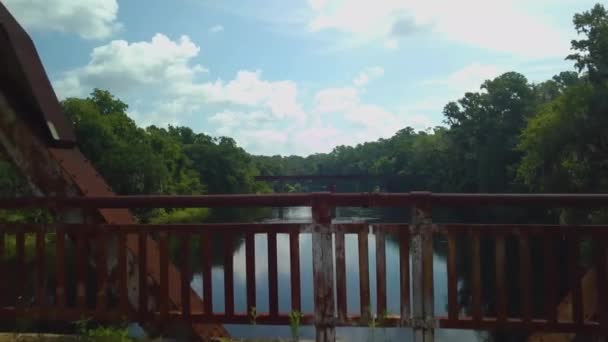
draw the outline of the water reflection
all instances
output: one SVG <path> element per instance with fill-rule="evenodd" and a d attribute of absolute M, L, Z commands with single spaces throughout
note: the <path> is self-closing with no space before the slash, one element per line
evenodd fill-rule
<path fill-rule="evenodd" d="M 359 294 L 358 251 L 357 236 L 348 234 L 345 235 L 346 287 L 348 301 L 347 308 L 349 314 L 358 314 L 360 309 Z M 288 234 L 277 234 L 277 242 L 279 310 L 286 313 L 290 311 L 290 260 Z M 389 235 L 386 244 L 387 280 L 387 309 L 389 314 L 397 314 L 399 310 L 399 250 L 395 238 Z M 255 239 L 256 282 L 257 298 L 256 308 L 258 312 L 268 312 L 268 294 L 267 240 L 265 234 L 256 234 Z M 411 329 L 400 329 L 392 328 L 371 330 L 367 328 L 337 328 L 337 335 L 346 341 L 411 341 Z M 303 233 L 300 237 L 300 260 L 302 311 L 308 313 L 313 311 L 312 255 L 311 236 Z M 435 310 L 437 315 L 447 315 L 447 276 L 445 260 L 445 241 L 438 240 L 436 244 L 434 260 Z M 235 247 L 234 256 L 234 296 L 236 312 L 247 312 L 246 303 L 245 247 L 241 240 Z M 226 325 L 232 336 L 240 338 L 273 337 L 289 337 L 289 327 L 265 326 L 258 325 L 254 326 Z M 264 222 L 310 222 L 311 218 L 310 208 L 300 207 L 296 208 L 285 208 L 282 213 L 277 210 Z M 212 268 L 213 305 L 215 312 L 224 312 L 223 266 L 219 263 Z M 380 220 L 379 213 L 373 210 L 351 210 L 338 210 L 335 222 L 365 221 L 372 222 Z M 376 301 L 375 236 L 369 234 L 369 258 L 371 311 L 376 312 Z M 480 335 L 476 332 L 456 330 L 445 330 L 439 329 L 436 333 L 436 341 L 476 341 Z M 202 291 L 202 277 L 196 273 L 191 283 L 194 290 L 200 295 Z M 301 338 L 314 338 L 314 327 L 301 327 Z M 221 251 L 215 251 L 214 260 L 221 260 Z"/>

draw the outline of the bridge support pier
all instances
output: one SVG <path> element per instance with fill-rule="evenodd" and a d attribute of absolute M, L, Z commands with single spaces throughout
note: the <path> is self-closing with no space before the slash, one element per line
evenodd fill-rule
<path fill-rule="evenodd" d="M 412 205 L 411 224 L 410 228 L 412 236 L 411 253 L 412 251 L 412 316 L 410 320 L 410 324 L 413 329 L 414 342 L 433 342 L 435 325 L 434 312 L 433 258 L 433 237 L 432 230 L 430 193 L 424 192 L 412 193 L 414 196 L 414 204 Z"/>

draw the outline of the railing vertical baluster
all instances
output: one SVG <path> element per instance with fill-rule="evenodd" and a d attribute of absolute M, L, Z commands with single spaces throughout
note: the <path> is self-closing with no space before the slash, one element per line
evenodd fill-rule
<path fill-rule="evenodd" d="M 410 236 L 409 227 L 401 229 L 399 233 L 399 249 L 400 287 L 400 302 L 401 324 L 403 326 L 407 325 L 410 320 L 411 311 L 410 300 L 410 257 L 409 259 L 410 251 Z"/>
<path fill-rule="evenodd" d="M 367 229 L 358 233 L 358 248 L 359 258 L 358 262 L 359 266 L 360 296 L 360 313 L 361 317 L 364 321 L 364 323 L 368 321 L 371 315 L 370 304 L 370 287 L 369 283 L 370 279 L 369 275 L 368 246 L 368 232 Z"/>
<path fill-rule="evenodd" d="M 76 271 L 77 275 L 76 279 L 77 289 L 77 308 L 82 312 L 86 310 L 86 277 L 88 258 L 88 254 L 86 248 L 86 243 L 85 239 L 87 232 L 78 231 L 76 234 Z"/>
<path fill-rule="evenodd" d="M 335 333 L 334 316 L 335 312 L 334 293 L 333 264 L 334 260 L 332 243 L 331 220 L 331 206 L 329 194 L 316 194 L 313 200 L 312 211 L 314 223 L 312 237 L 313 271 L 315 315 L 316 342 L 335 342 Z"/>
<path fill-rule="evenodd" d="M 423 290 L 424 298 L 424 316 L 425 320 L 424 339 L 425 342 L 432 342 L 434 339 L 434 326 L 435 322 L 434 311 L 434 285 L 433 262 L 434 255 L 433 234 L 430 218 L 430 205 L 424 205 L 419 222 L 421 223 L 423 243 L 422 246 L 423 268 L 424 286 Z"/>
<path fill-rule="evenodd" d="M 301 312 L 300 268 L 300 260 L 299 237 L 299 232 L 291 232 L 289 236 L 290 240 L 290 265 L 291 287 L 291 305 L 292 311 Z"/>
<path fill-rule="evenodd" d="M 223 237 L 224 247 L 224 275 L 225 309 L 226 316 L 230 316 L 234 315 L 234 284 L 233 277 L 234 279 L 233 262 L 233 239 L 232 235 L 228 232 L 226 232 Z"/>
<path fill-rule="evenodd" d="M 579 324 L 583 324 L 584 317 L 583 314 L 582 300 L 581 271 L 578 263 L 579 259 L 579 236 L 574 234 L 566 236 L 568 243 L 568 269 L 569 283 L 572 299 L 572 312 L 573 322 Z"/>
<path fill-rule="evenodd" d="M 375 235 L 376 245 L 376 281 L 377 303 L 377 313 L 378 317 L 383 317 L 386 313 L 387 307 L 386 286 L 386 259 L 385 236 L 384 232 L 378 227 L 376 227 Z"/>
<path fill-rule="evenodd" d="M 548 321 L 553 322 L 557 322 L 557 286 L 554 284 L 558 284 L 557 275 L 553 236 L 550 232 L 544 235 L 543 245 L 545 266 L 544 267 L 546 273 L 545 280 L 545 288 L 546 292 L 545 303 L 545 313 Z"/>
<path fill-rule="evenodd" d="M 124 232 L 118 231 L 117 234 L 117 240 L 118 258 L 117 262 L 118 282 L 119 308 L 119 312 L 123 315 L 129 315 L 129 303 L 127 279 L 127 249 L 126 236 Z"/>
<path fill-rule="evenodd" d="M 520 231 L 519 244 L 520 279 L 521 298 L 521 315 L 524 322 L 530 322 L 531 318 L 531 307 L 530 303 L 531 297 L 531 284 L 530 253 L 528 233 L 523 230 Z"/>
<path fill-rule="evenodd" d="M 16 258 L 17 256 L 16 265 L 16 269 L 23 271 L 19 272 L 16 272 L 16 282 L 15 287 L 17 302 L 16 308 L 20 310 L 23 306 L 24 297 L 25 293 L 25 274 L 26 276 L 25 267 L 25 235 L 23 231 L 18 231 L 16 234 Z"/>
<path fill-rule="evenodd" d="M 338 318 L 343 321 L 347 319 L 347 305 L 346 282 L 345 252 L 345 237 L 344 232 L 340 231 L 335 233 L 335 242 L 336 264 L 336 284 L 337 304 Z"/>
<path fill-rule="evenodd" d="M 208 231 L 203 231 L 201 235 L 202 264 L 203 290 L 203 295 L 204 311 L 206 315 L 213 315 L 213 305 L 212 282 L 212 255 L 211 246 L 210 235 Z"/>
<path fill-rule="evenodd" d="M 181 277 L 180 281 L 181 289 L 180 287 L 181 299 L 181 307 L 182 317 L 187 320 L 189 319 L 191 314 L 190 291 L 191 270 L 190 265 L 190 238 L 189 234 L 184 232 L 180 232 L 180 273 Z"/>
<path fill-rule="evenodd" d="M 251 313 L 252 308 L 256 307 L 256 287 L 255 254 L 255 235 L 252 233 L 247 233 L 245 239 L 246 261 L 246 281 L 247 303 L 247 309 L 248 313 Z"/>
<path fill-rule="evenodd" d="M 448 316 L 450 320 L 454 321 L 458 319 L 458 313 L 459 309 L 458 306 L 457 283 L 456 255 L 456 238 L 452 231 L 448 231 L 447 235 L 448 249 L 447 272 L 447 277 L 448 285 L 447 283 L 448 293 Z"/>
<path fill-rule="evenodd" d="M 607 275 L 606 277 L 607 272 L 606 267 L 607 267 L 606 258 L 606 238 L 602 236 L 594 237 L 594 244 L 593 248 L 594 254 L 597 284 L 596 289 L 598 296 L 598 303 L 597 308 L 598 321 L 604 328 L 608 327 L 608 296 L 604 290 L 608 288 Z"/>
<path fill-rule="evenodd" d="M 496 236 L 495 243 L 495 261 L 496 291 L 497 301 L 496 314 L 498 322 L 505 322 L 507 318 L 507 296 L 506 287 L 505 270 L 506 266 L 505 253 L 505 236 L 501 234 Z"/>
<path fill-rule="evenodd" d="M 472 284 L 471 288 L 472 294 L 472 314 L 473 320 L 478 322 L 482 319 L 481 294 L 481 270 L 480 239 L 480 235 L 479 230 L 473 229 L 471 232 L 472 256 L 471 255 L 472 271 Z"/>
<path fill-rule="evenodd" d="M 107 249 L 106 236 L 107 232 L 102 228 L 98 228 L 97 233 L 97 258 L 96 262 L 97 270 L 97 291 L 96 308 L 98 317 L 101 317 L 106 314 L 106 302 L 107 280 L 107 256 L 106 247 Z"/>
<path fill-rule="evenodd" d="M 65 231 L 63 227 L 58 227 L 55 232 L 56 236 L 56 254 L 55 261 L 56 275 L 55 274 L 56 281 L 56 301 L 55 305 L 59 311 L 64 309 L 66 305 L 65 271 L 65 264 L 66 260 L 65 255 Z"/>
<path fill-rule="evenodd" d="M 169 234 L 166 230 L 159 233 L 159 244 L 158 242 L 159 250 L 160 285 L 159 288 L 159 311 L 161 322 L 165 321 L 167 319 L 169 308 L 169 302 L 168 298 L 169 294 L 168 290 L 169 288 L 168 281 L 169 283 L 168 268 L 169 261 L 168 252 L 168 246 Z"/>
<path fill-rule="evenodd" d="M 2 227 L 0 227 L 0 274 L 6 275 L 8 270 L 6 261 L 5 250 L 5 234 Z M 4 307 L 7 303 L 6 304 L 7 294 L 7 280 L 3 281 L 0 281 L 0 308 Z"/>
<path fill-rule="evenodd" d="M 433 272 L 433 235 L 431 217 L 431 206 L 430 199 L 431 193 L 425 192 L 412 192 L 414 203 L 412 207 L 412 218 L 411 226 L 413 234 L 412 245 L 413 308 L 413 314 L 414 342 L 432 342 L 434 338 L 434 295 Z"/>
<path fill-rule="evenodd" d="M 275 232 L 270 232 L 267 234 L 268 262 L 268 278 L 269 300 L 269 307 L 270 315 L 274 316 L 278 315 L 278 282 L 277 259 L 277 237 Z"/>
<path fill-rule="evenodd" d="M 40 309 L 44 309 L 46 305 L 46 278 L 45 255 L 45 227 L 39 227 L 36 231 L 36 252 L 37 268 L 36 291 L 36 301 Z"/>
<path fill-rule="evenodd" d="M 147 272 L 146 268 L 147 256 L 147 236 L 145 231 L 141 230 L 138 233 L 138 245 L 139 249 L 138 262 L 138 271 L 139 299 L 138 303 L 139 309 L 139 316 L 141 320 L 145 320 L 147 317 L 148 301 Z"/>

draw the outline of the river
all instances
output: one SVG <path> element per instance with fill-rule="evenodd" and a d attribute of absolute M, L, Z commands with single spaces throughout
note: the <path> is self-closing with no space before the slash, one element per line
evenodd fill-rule
<path fill-rule="evenodd" d="M 399 328 L 381 328 L 371 329 L 366 328 L 337 328 L 337 337 L 344 341 L 362 342 L 379 341 L 412 341 L 411 329 Z M 356 235 L 346 234 L 345 240 L 348 310 L 349 314 L 358 314 L 359 310 L 358 250 Z M 290 271 L 289 242 L 287 234 L 277 234 L 277 245 L 279 292 L 279 311 L 290 312 Z M 389 314 L 397 314 L 399 310 L 399 275 L 398 264 L 399 250 L 395 240 L 388 236 L 386 244 L 387 281 L 387 309 Z M 310 235 L 304 233 L 300 238 L 300 253 L 302 311 L 308 313 L 313 311 L 312 252 Z M 267 240 L 265 235 L 258 233 L 255 237 L 257 303 L 256 308 L 258 312 L 268 312 Z M 437 241 L 435 245 L 434 265 L 435 311 L 436 315 L 447 315 L 447 275 L 445 259 L 445 241 Z M 234 252 L 234 296 L 236 312 L 246 312 L 245 245 L 240 241 Z M 233 337 L 239 338 L 276 337 L 290 337 L 290 330 L 288 326 L 240 325 L 225 325 L 227 329 Z M 294 223 L 311 221 L 311 210 L 306 207 L 283 208 L 283 214 L 279 216 L 279 210 L 274 210 L 272 216 L 263 222 L 287 222 Z M 486 339 L 485 333 L 462 330 L 437 329 L 436 334 L 436 341 L 482 341 Z M 333 222 L 363 221 L 372 222 L 380 220 L 379 214 L 372 209 L 350 210 L 339 210 Z M 213 305 L 216 312 L 224 311 L 223 266 L 214 264 L 212 271 L 213 295 Z M 375 312 L 375 240 L 373 234 L 369 234 L 370 294 L 372 312 Z M 314 327 L 300 327 L 300 338 L 314 339 Z M 200 274 L 195 274 L 191 284 L 194 290 L 200 295 L 202 287 Z"/>

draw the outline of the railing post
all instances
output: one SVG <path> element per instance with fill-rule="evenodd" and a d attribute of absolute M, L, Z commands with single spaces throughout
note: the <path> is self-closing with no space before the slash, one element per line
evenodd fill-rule
<path fill-rule="evenodd" d="M 313 226 L 312 235 L 313 270 L 314 290 L 314 297 L 316 340 L 318 342 L 335 342 L 334 312 L 335 313 L 334 303 L 333 254 L 331 224 L 331 210 L 330 195 L 327 193 L 320 193 L 315 195 L 312 205 Z"/>
<path fill-rule="evenodd" d="M 413 200 L 411 219 L 411 226 L 412 242 L 411 246 L 412 258 L 412 291 L 413 299 L 412 316 L 410 321 L 414 332 L 414 342 L 433 342 L 434 338 L 434 327 L 435 323 L 434 314 L 433 258 L 433 239 L 432 230 L 430 192 L 412 192 Z"/>

